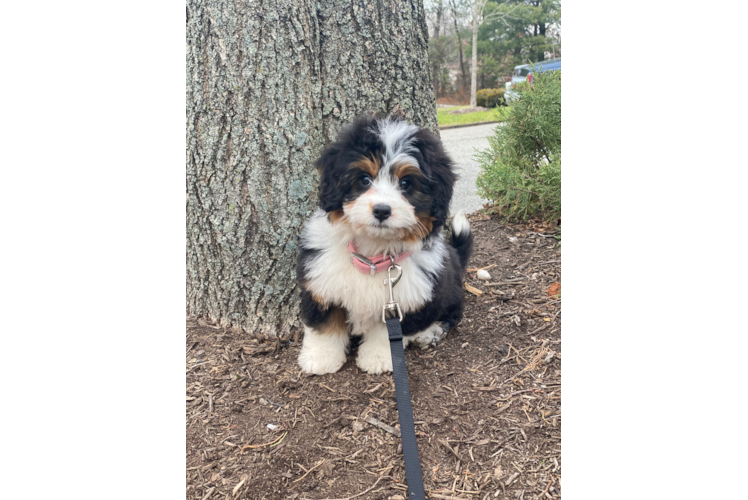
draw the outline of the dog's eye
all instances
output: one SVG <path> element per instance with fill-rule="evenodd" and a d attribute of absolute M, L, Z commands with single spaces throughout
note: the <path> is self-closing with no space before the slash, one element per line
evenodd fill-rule
<path fill-rule="evenodd" d="M 400 186 L 403 190 L 407 190 L 411 185 L 411 181 L 408 179 L 402 179 L 400 182 Z"/>
<path fill-rule="evenodd" d="M 370 185 L 371 185 L 372 181 L 371 177 L 368 175 L 364 175 L 360 178 L 360 182 L 362 186 L 366 187 Z"/>

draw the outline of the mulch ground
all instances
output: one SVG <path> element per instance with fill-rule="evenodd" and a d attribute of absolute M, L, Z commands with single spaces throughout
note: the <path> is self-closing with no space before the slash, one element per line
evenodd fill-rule
<path fill-rule="evenodd" d="M 560 289 L 560 248 L 552 227 L 530 224 L 504 224 L 483 214 L 470 219 L 476 240 L 471 269 L 488 267 L 489 281 L 478 279 L 474 270 L 467 274 L 465 319 L 436 348 L 409 349 L 406 353 L 425 488 L 429 498 L 471 500 L 561 498 L 561 398 Z M 359 372 L 352 357 L 338 373 L 322 376 L 303 376 L 296 362 L 300 343 L 261 339 L 187 318 L 186 371 L 187 499 L 380 499 L 403 500 L 407 497 L 401 444 L 393 433 L 399 428 L 392 374 L 376 376 Z"/>

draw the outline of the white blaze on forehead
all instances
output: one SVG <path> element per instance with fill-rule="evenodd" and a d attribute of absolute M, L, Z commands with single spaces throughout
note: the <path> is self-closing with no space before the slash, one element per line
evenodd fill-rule
<path fill-rule="evenodd" d="M 414 140 L 414 134 L 419 130 L 417 126 L 388 117 L 386 120 L 378 120 L 378 125 L 379 131 L 372 131 L 377 134 L 384 145 L 383 165 L 380 171 L 384 173 L 385 176 L 389 175 L 392 165 L 399 163 L 410 163 L 415 166 L 419 166 L 417 160 L 409 154 L 417 150 L 412 144 Z"/>

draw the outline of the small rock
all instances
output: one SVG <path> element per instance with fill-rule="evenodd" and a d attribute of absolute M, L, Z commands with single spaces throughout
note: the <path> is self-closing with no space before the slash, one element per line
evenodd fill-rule
<path fill-rule="evenodd" d="M 271 430 L 272 431 L 276 430 L 278 427 L 278 426 L 271 423 L 269 423 L 268 425 L 267 423 L 267 428 Z"/>
<path fill-rule="evenodd" d="M 351 425 L 352 429 L 357 432 L 363 431 L 364 427 L 364 425 L 362 422 L 358 421 L 354 421 Z"/>
<path fill-rule="evenodd" d="M 350 421 L 344 416 L 341 416 L 340 421 L 340 422 L 342 426 L 347 427 L 350 425 Z"/>
<path fill-rule="evenodd" d="M 477 278 L 482 280 L 486 280 L 487 281 L 491 279 L 491 276 L 489 272 L 485 270 L 478 270 L 477 273 Z"/>

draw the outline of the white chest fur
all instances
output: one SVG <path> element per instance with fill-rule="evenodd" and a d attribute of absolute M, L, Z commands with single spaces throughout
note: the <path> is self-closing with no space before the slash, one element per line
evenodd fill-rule
<path fill-rule="evenodd" d="M 373 276 L 359 272 L 351 263 L 347 243 L 349 236 L 343 233 L 330 223 L 324 211 L 318 210 L 308 222 L 302 233 L 302 243 L 305 248 L 319 250 L 305 265 L 307 279 L 306 288 L 316 296 L 331 304 L 338 304 L 347 310 L 353 334 L 360 335 L 377 323 L 381 321 L 382 305 L 389 300 L 388 290 L 385 284 L 386 272 L 378 273 Z M 417 310 L 432 298 L 433 284 L 429 273 L 436 275 L 442 270 L 446 256 L 445 244 L 440 234 L 436 235 L 428 247 L 420 249 L 401 262 L 402 276 L 394 290 L 395 298 L 404 313 Z"/>

